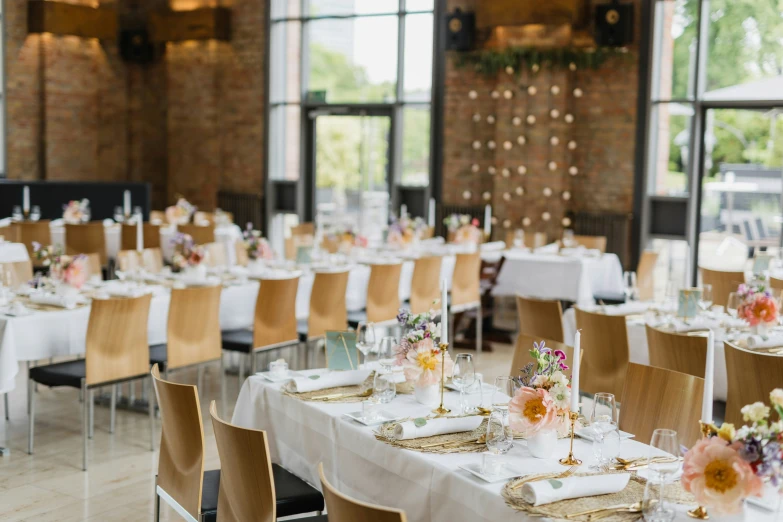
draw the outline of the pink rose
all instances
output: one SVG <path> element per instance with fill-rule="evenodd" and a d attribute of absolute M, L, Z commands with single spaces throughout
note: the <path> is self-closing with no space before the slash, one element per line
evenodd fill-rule
<path fill-rule="evenodd" d="M 554 401 L 547 390 L 539 388 L 521 387 L 509 403 L 509 423 L 513 430 L 520 432 L 526 438 L 530 437 L 542 430 L 554 428 L 557 421 L 557 413 Z"/>

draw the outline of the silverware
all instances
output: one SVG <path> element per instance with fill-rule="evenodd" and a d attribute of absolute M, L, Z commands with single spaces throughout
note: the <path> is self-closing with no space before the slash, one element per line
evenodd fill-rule
<path fill-rule="evenodd" d="M 600 512 L 594 515 L 590 515 L 588 518 L 590 521 L 602 519 L 618 513 L 642 513 L 642 505 L 641 501 L 633 504 L 626 507 L 605 511 Z"/>
<path fill-rule="evenodd" d="M 517 490 L 525 484 L 531 482 L 535 482 L 543 480 L 558 479 L 566 478 L 574 474 L 578 470 L 579 466 L 572 466 L 563 472 L 559 473 L 552 473 L 525 478 L 521 479 L 518 483 L 514 485 L 512 489 Z"/>
<path fill-rule="evenodd" d="M 621 504 L 588 510 L 574 513 L 570 513 L 564 516 L 567 519 L 587 515 L 599 514 L 601 515 L 591 516 L 590 520 L 601 518 L 609 515 L 603 515 L 604 511 L 610 514 L 619 511 L 631 510 L 638 508 L 641 512 L 641 502 L 637 502 L 632 504 Z"/>

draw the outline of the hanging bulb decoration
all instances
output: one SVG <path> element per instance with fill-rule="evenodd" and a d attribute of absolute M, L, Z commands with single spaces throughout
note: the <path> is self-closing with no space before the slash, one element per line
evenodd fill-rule
<path fill-rule="evenodd" d="M 536 117 L 533 115 L 528 115 L 526 119 L 527 123 L 530 125 L 534 125 L 536 122 Z"/>
<path fill-rule="evenodd" d="M 551 161 L 548 163 L 548 167 L 550 171 L 555 171 L 557 168 L 557 163 L 553 161 Z"/>
<path fill-rule="evenodd" d="M 567 228 L 570 227 L 572 222 L 570 218 L 568 217 L 564 217 L 561 222 L 563 227 Z"/>
<path fill-rule="evenodd" d="M 511 224 L 511 222 L 509 219 L 505 219 L 503 222 L 503 227 L 506 228 L 510 228 Z"/>
<path fill-rule="evenodd" d="M 522 121 L 522 119 L 518 116 L 516 116 L 512 118 L 512 123 L 514 126 L 518 126 L 521 125 Z"/>
<path fill-rule="evenodd" d="M 567 190 L 562 193 L 562 199 L 565 201 L 569 201 L 571 198 L 571 193 Z"/>
<path fill-rule="evenodd" d="M 574 150 L 577 148 L 577 144 L 576 141 L 572 140 L 570 140 L 567 146 L 569 150 Z"/>
<path fill-rule="evenodd" d="M 511 141 L 504 141 L 503 146 L 504 150 L 511 150 L 512 146 L 513 146 Z"/>
<path fill-rule="evenodd" d="M 558 110 L 556 109 L 551 109 L 550 113 L 550 117 L 553 119 L 557 119 L 558 118 L 560 114 Z"/>
<path fill-rule="evenodd" d="M 546 211 L 542 213 L 541 217 L 543 221 L 549 221 L 551 218 L 551 214 L 547 211 Z"/>
<path fill-rule="evenodd" d="M 490 124 L 494 124 L 496 120 L 494 115 L 488 115 L 486 119 L 487 123 Z"/>
<path fill-rule="evenodd" d="M 505 72 L 510 75 L 513 75 L 514 73 L 514 68 L 511 66 L 506 66 L 505 68 Z"/>
<path fill-rule="evenodd" d="M 479 122 L 481 121 L 481 115 L 478 113 L 474 113 L 472 119 L 473 117 L 473 121 L 478 123 Z"/>
<path fill-rule="evenodd" d="M 506 201 L 510 201 L 511 199 L 511 194 L 508 192 L 504 192 L 502 198 Z"/>
<path fill-rule="evenodd" d="M 490 94 L 492 99 L 497 99 L 500 97 L 500 93 L 496 90 L 492 90 Z"/>
<path fill-rule="evenodd" d="M 463 199 L 467 200 L 471 199 L 472 195 L 470 191 L 468 190 L 467 190 L 462 193 L 462 195 Z"/>
<path fill-rule="evenodd" d="M 575 166 L 571 166 L 570 168 L 569 166 L 568 173 L 572 176 L 576 176 L 578 173 L 579 172 L 577 167 Z"/>
<path fill-rule="evenodd" d="M 528 217 L 524 217 L 522 220 L 522 224 L 524 227 L 528 227 L 530 226 L 532 222 L 530 218 Z"/>
<path fill-rule="evenodd" d="M 552 85 L 550 89 L 551 94 L 556 95 L 560 93 L 560 89 L 559 86 L 555 85 Z"/>
<path fill-rule="evenodd" d="M 481 149 L 481 142 L 478 140 L 474 140 L 472 144 L 472 146 L 474 150 L 478 150 Z"/>
<path fill-rule="evenodd" d="M 487 169 L 488 174 L 492 175 L 496 174 L 496 167 L 494 166 L 489 166 Z"/>
<path fill-rule="evenodd" d="M 475 163 L 471 165 L 471 171 L 474 173 L 478 173 L 480 169 L 480 168 L 479 164 Z"/>
<path fill-rule="evenodd" d="M 531 85 L 532 86 L 528 86 L 527 91 L 528 95 L 533 96 L 537 94 L 537 90 L 536 87 Z"/>
<path fill-rule="evenodd" d="M 515 189 L 515 193 L 519 196 L 525 195 L 524 194 L 524 188 L 520 186 Z"/>
<path fill-rule="evenodd" d="M 527 173 L 527 169 L 526 166 L 523 165 L 519 165 L 517 169 L 517 173 L 520 175 L 524 175 Z"/>
<path fill-rule="evenodd" d="M 492 226 L 493 225 L 497 225 L 498 222 L 498 218 L 494 216 L 491 219 Z"/>
<path fill-rule="evenodd" d="M 482 196 L 484 200 L 489 201 L 491 198 L 491 193 L 487 191 L 485 192 L 484 192 Z"/>
<path fill-rule="evenodd" d="M 545 187 L 543 190 L 543 195 L 546 197 L 551 197 L 552 193 L 552 189 L 549 187 Z"/>
<path fill-rule="evenodd" d="M 569 69 L 572 71 L 576 71 L 577 67 L 576 63 L 572 62 L 570 62 L 569 65 Z"/>
<path fill-rule="evenodd" d="M 540 65 L 536 63 L 531 66 L 531 70 L 535 73 L 537 73 L 540 69 Z"/>
<path fill-rule="evenodd" d="M 502 176 L 505 178 L 511 177 L 510 176 L 510 171 L 509 169 L 504 167 L 501 172 Z"/>
<path fill-rule="evenodd" d="M 496 148 L 496 144 L 494 140 L 489 140 L 487 143 L 487 147 L 491 150 L 493 150 Z"/>
<path fill-rule="evenodd" d="M 583 91 L 579 88 L 578 87 L 573 90 L 573 96 L 576 98 L 581 98 L 583 94 Z"/>
<path fill-rule="evenodd" d="M 550 139 L 550 144 L 554 146 L 557 146 L 559 143 L 559 138 L 556 136 L 552 136 Z"/>
<path fill-rule="evenodd" d="M 506 100 L 510 100 L 513 96 L 513 92 L 512 91 L 507 89 L 503 93 L 503 95 Z"/>
<path fill-rule="evenodd" d="M 473 100 L 477 99 L 478 95 L 476 91 L 474 90 L 470 90 L 468 94 L 468 97 Z"/>
<path fill-rule="evenodd" d="M 516 140 L 519 145 L 524 145 L 526 144 L 526 140 L 525 136 L 521 135 L 517 137 L 517 140 Z"/>
<path fill-rule="evenodd" d="M 574 119 L 574 117 L 572 114 L 568 113 L 564 116 L 565 123 L 573 123 Z"/>

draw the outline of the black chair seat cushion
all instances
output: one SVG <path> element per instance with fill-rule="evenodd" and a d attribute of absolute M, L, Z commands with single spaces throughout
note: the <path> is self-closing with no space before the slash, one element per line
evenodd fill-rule
<path fill-rule="evenodd" d="M 150 365 L 158 364 L 163 370 L 167 362 L 167 345 L 165 344 L 156 345 L 150 346 Z"/>
<path fill-rule="evenodd" d="M 365 323 L 367 319 L 366 311 L 352 311 L 354 312 L 349 311 L 347 314 L 347 318 L 349 326 L 353 328 L 357 328 L 359 323 Z"/>
<path fill-rule="evenodd" d="M 302 480 L 280 466 L 273 464 L 273 475 L 277 500 L 277 516 L 281 517 L 319 511 L 324 511 L 324 499 L 320 492 Z M 218 496 L 220 484 L 220 470 L 211 470 L 204 473 L 201 509 L 202 513 L 206 515 L 206 520 L 216 520 L 210 517 L 210 513 L 217 513 Z M 309 518 L 305 520 L 314 520 Z"/>
<path fill-rule="evenodd" d="M 85 359 L 75 360 L 29 368 L 29 378 L 36 382 L 50 387 L 67 386 L 77 388 L 81 388 L 81 381 L 86 375 Z"/>
<path fill-rule="evenodd" d="M 222 342 L 223 350 L 236 351 L 247 353 L 251 351 L 253 343 L 253 330 L 243 329 L 238 330 L 230 330 L 221 332 Z"/>

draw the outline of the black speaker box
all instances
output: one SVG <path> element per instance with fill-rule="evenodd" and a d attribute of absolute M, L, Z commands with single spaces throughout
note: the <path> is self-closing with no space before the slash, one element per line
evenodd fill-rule
<path fill-rule="evenodd" d="M 119 40 L 120 55 L 126 62 L 142 64 L 151 63 L 155 58 L 155 48 L 153 44 L 150 40 L 146 29 L 121 29 Z"/>
<path fill-rule="evenodd" d="M 475 26 L 475 17 L 473 13 L 466 13 L 457 8 L 454 12 L 446 15 L 446 50 L 467 51 L 472 49 Z"/>
<path fill-rule="evenodd" d="M 595 8 L 595 39 L 598 46 L 619 47 L 632 43 L 633 39 L 634 13 L 634 4 L 621 4 L 616 1 L 610 4 L 598 5 Z"/>

